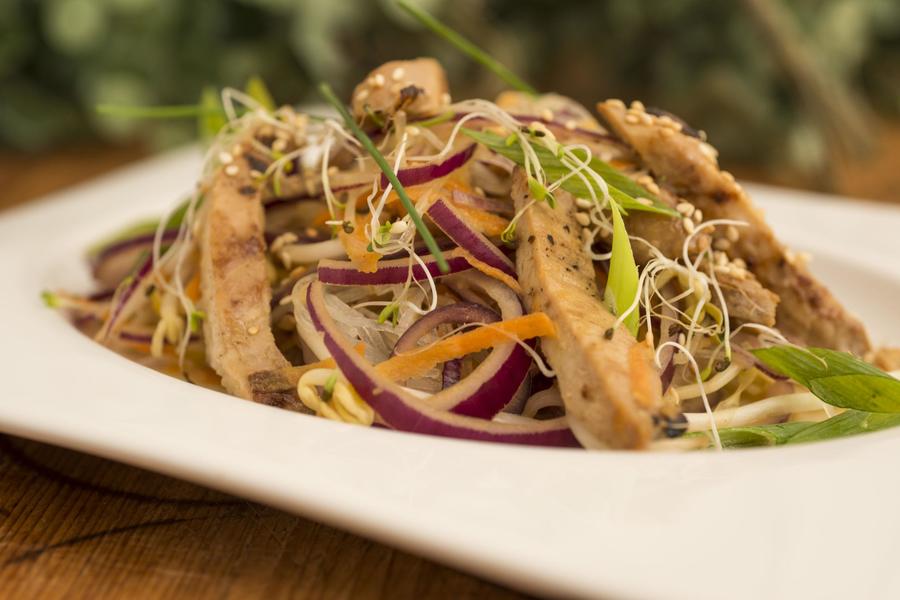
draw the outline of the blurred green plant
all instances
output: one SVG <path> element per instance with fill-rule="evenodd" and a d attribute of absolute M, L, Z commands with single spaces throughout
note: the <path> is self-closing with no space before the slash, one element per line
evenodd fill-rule
<path fill-rule="evenodd" d="M 706 0 L 421 0 L 417 3 L 449 23 L 540 89 L 554 89 L 589 104 L 604 97 L 641 98 L 646 104 L 665 107 L 706 131 L 728 160 L 787 165 L 813 172 L 825 169 L 836 148 L 857 152 L 866 146 L 873 115 L 900 116 L 900 3 L 895 0 L 741 0 L 735 3 Z M 443 43 L 388 0 L 193 0 L 5 0 L 0 3 L 0 146 L 35 151 L 89 136 L 112 140 L 137 137 L 159 147 L 183 141 L 196 134 L 195 119 L 149 122 L 105 117 L 94 112 L 95 105 L 195 104 L 206 86 L 243 86 L 251 75 L 261 75 L 278 101 L 316 101 L 314 81 L 326 79 L 344 93 L 374 65 L 393 58 L 434 54 L 448 67 L 455 97 L 495 95 L 503 83 Z"/>

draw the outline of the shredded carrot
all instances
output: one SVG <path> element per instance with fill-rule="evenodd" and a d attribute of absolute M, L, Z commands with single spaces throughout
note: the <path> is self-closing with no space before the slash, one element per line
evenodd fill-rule
<path fill-rule="evenodd" d="M 472 267 L 490 277 L 502 282 L 518 294 L 521 295 L 522 291 L 518 281 L 506 273 L 477 259 L 460 247 L 458 250 L 472 266 Z"/>
<path fill-rule="evenodd" d="M 200 297 L 201 290 L 200 289 L 200 275 L 199 270 L 192 278 L 188 283 L 185 288 L 185 293 L 191 300 L 196 302 Z"/>
<path fill-rule="evenodd" d="M 511 338 L 524 340 L 536 337 L 555 336 L 555 327 L 545 312 L 538 312 L 507 320 L 483 325 L 474 330 L 454 335 L 421 349 L 406 353 L 399 354 L 377 365 L 379 373 L 393 381 L 400 381 L 422 375 L 440 363 L 493 347 L 499 344 L 511 342 Z"/>
<path fill-rule="evenodd" d="M 467 224 L 480 233 L 486 236 L 499 236 L 505 230 L 509 223 L 508 220 L 495 214 L 476 208 L 455 203 L 452 203 L 454 208 L 464 216 Z"/>
<path fill-rule="evenodd" d="M 322 368 L 331 369 L 336 368 L 336 364 L 333 358 L 330 357 L 307 365 L 287 367 L 281 371 L 292 385 L 296 386 L 301 376 L 310 370 Z M 363 355 L 365 348 L 365 344 L 361 342 L 355 346 L 355 350 L 358 354 Z"/>
<path fill-rule="evenodd" d="M 377 263 L 381 256 L 380 254 L 368 251 L 369 241 L 365 234 L 365 226 L 368 220 L 363 216 L 357 216 L 353 232 L 348 234 L 341 229 L 338 233 L 339 238 L 348 256 L 354 267 L 363 272 L 370 273 L 377 271 Z"/>
<path fill-rule="evenodd" d="M 323 208 L 312 220 L 310 225 L 315 227 L 325 225 L 326 221 L 330 220 L 331 216 L 329 211 Z"/>

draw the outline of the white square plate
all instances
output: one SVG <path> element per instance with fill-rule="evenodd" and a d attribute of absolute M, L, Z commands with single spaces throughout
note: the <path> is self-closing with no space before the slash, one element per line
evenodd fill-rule
<path fill-rule="evenodd" d="M 900 429 L 809 446 L 716 453 L 670 454 L 571 451 L 473 443 L 348 426 L 255 404 L 186 384 L 132 363 L 83 337 L 39 301 L 40 290 L 64 287 L 83 289 L 90 283 L 81 253 L 91 241 L 136 217 L 157 214 L 193 186 L 201 159 L 193 149 L 166 155 L 27 207 L 0 215 L 0 274 L 2 281 L 0 356 L 0 430 L 101 455 L 274 505 L 379 540 L 529 592 L 562 595 L 640 598 L 821 598 L 900 597 L 900 467 Z M 753 186 L 750 193 L 765 207 L 777 231 L 796 248 L 815 252 L 814 268 L 849 306 L 864 316 L 876 342 L 900 342 L 900 321 L 896 313 L 900 291 L 900 211 L 889 207 Z"/>

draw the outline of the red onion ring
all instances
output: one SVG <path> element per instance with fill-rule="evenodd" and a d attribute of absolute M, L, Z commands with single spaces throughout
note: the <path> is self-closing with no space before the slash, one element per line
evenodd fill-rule
<path fill-rule="evenodd" d="M 450 268 L 447 273 L 441 273 L 436 261 L 433 256 L 421 257 L 426 269 L 417 263 L 410 264 L 410 258 L 379 261 L 379 265 L 376 271 L 368 273 L 357 270 L 350 261 L 342 261 L 327 259 L 319 260 L 318 269 L 319 280 L 326 284 L 347 286 L 364 285 L 385 285 L 402 284 L 406 282 L 412 270 L 412 280 L 418 281 L 426 279 L 426 272 L 436 278 L 468 270 L 472 268 L 463 251 L 456 249 L 443 254 Z"/>
<path fill-rule="evenodd" d="M 509 202 L 505 202 L 500 200 L 466 192 L 455 189 L 452 192 L 452 199 L 455 204 L 470 207 L 502 216 L 507 217 L 512 217 L 514 213 L 513 205 Z"/>
<path fill-rule="evenodd" d="M 471 228 L 459 212 L 443 199 L 439 199 L 428 208 L 427 213 L 434 223 L 449 237 L 474 258 L 489 266 L 498 270 L 515 279 L 517 275 L 515 267 L 508 257 L 495 246 L 482 234 Z"/>
<path fill-rule="evenodd" d="M 440 325 L 449 323 L 458 324 L 495 322 L 501 320 L 500 314 L 481 304 L 468 302 L 461 302 L 439 307 L 425 315 L 410 326 L 396 342 L 392 355 L 415 350 L 417 341 Z"/>
<path fill-rule="evenodd" d="M 154 267 L 153 254 L 149 253 L 135 273 L 127 283 L 124 288 L 119 294 L 110 310 L 110 316 L 98 334 L 99 339 L 106 339 L 115 329 L 119 319 L 128 304 L 135 296 L 137 290 L 141 289 L 152 272 Z"/>
<path fill-rule="evenodd" d="M 420 185 L 446 176 L 465 165 L 471 159 L 478 144 L 473 143 L 461 151 L 454 153 L 442 162 L 427 164 L 420 166 L 401 169 L 397 172 L 398 181 L 405 187 Z M 385 189 L 388 184 L 387 177 L 382 173 L 380 181 L 380 189 Z"/>
<path fill-rule="evenodd" d="M 148 248 L 152 246 L 155 238 L 155 233 L 146 233 L 121 239 L 102 247 L 90 256 L 89 261 L 93 277 L 97 278 L 99 272 L 103 267 L 106 262 L 118 256 L 124 252 Z M 167 229 L 162 232 L 161 239 L 161 243 L 171 243 L 178 237 L 179 229 Z"/>
<path fill-rule="evenodd" d="M 354 350 L 350 340 L 346 337 L 328 313 L 325 302 L 323 282 L 315 281 L 308 287 L 306 302 L 313 325 L 323 335 L 324 343 L 342 373 L 357 392 L 375 411 L 386 425 L 396 430 L 471 440 L 549 446 L 579 447 L 564 418 L 525 424 L 498 423 L 451 413 L 437 409 L 411 395 L 400 386 L 382 377 L 377 370 Z"/>

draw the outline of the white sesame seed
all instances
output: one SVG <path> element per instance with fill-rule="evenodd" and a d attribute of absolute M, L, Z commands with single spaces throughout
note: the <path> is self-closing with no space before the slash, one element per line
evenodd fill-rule
<path fill-rule="evenodd" d="M 658 185 L 654 182 L 652 181 L 645 185 L 648 190 L 649 191 L 654 194 L 658 194 L 660 193 L 660 189 Z"/>
<path fill-rule="evenodd" d="M 653 116 L 647 113 L 643 113 L 640 118 L 641 123 L 645 125 L 649 125 L 653 124 Z"/>
<path fill-rule="evenodd" d="M 714 253 L 715 261 L 716 266 L 725 266 L 729 261 L 728 256 L 724 252 L 718 251 Z"/>
<path fill-rule="evenodd" d="M 730 172 L 726 171 L 722 171 L 721 173 L 723 178 L 732 183 L 736 180 L 734 177 Z"/>
<path fill-rule="evenodd" d="M 653 202 L 650 199 L 642 197 L 638 197 L 634 199 L 640 204 L 646 206 L 653 206 Z"/>
<path fill-rule="evenodd" d="M 553 121 L 554 119 L 554 113 L 549 109 L 546 108 L 541 111 L 540 116 L 543 120 L 548 121 Z"/>
<path fill-rule="evenodd" d="M 625 106 L 624 102 L 620 99 L 608 99 L 607 104 L 614 108 L 624 109 L 626 107 Z"/>
<path fill-rule="evenodd" d="M 409 126 L 406 130 L 410 137 L 415 137 L 419 135 L 420 135 L 421 131 L 420 130 L 417 126 Z"/>
<path fill-rule="evenodd" d="M 784 257 L 787 261 L 788 263 L 793 264 L 796 262 L 796 256 L 794 252 L 789 248 L 785 248 L 784 253 Z"/>
<path fill-rule="evenodd" d="M 243 153 L 243 148 L 240 144 L 236 144 L 232 147 L 231 154 L 236 157 L 241 156 Z"/>
<path fill-rule="evenodd" d="M 576 204 L 578 208 L 586 209 L 590 209 L 594 206 L 594 202 L 591 200 L 583 198 L 576 198 Z"/>
<path fill-rule="evenodd" d="M 746 263 L 743 259 L 739 258 L 736 258 L 732 260 L 732 264 L 739 269 L 746 269 Z"/>
<path fill-rule="evenodd" d="M 327 171 L 328 176 L 333 176 L 337 174 L 338 174 L 339 171 L 338 167 L 334 166 L 330 166 Z"/>
<path fill-rule="evenodd" d="M 813 254 L 804 251 L 797 254 L 798 261 L 805 265 L 813 261 Z"/>
<path fill-rule="evenodd" d="M 646 186 L 653 182 L 653 179 L 647 174 L 642 174 L 642 175 L 638 177 L 636 181 L 640 184 L 644 186 Z"/>
<path fill-rule="evenodd" d="M 740 237 L 740 233 L 738 229 L 733 225 L 729 225 L 726 229 L 726 236 L 728 240 L 732 243 L 734 243 L 738 241 Z"/>
<path fill-rule="evenodd" d="M 686 342 L 686 336 L 683 332 L 679 332 L 677 340 L 679 345 L 684 345 Z"/>
<path fill-rule="evenodd" d="M 259 331 L 259 327 L 255 326 L 252 326 L 248 328 L 247 332 L 251 335 L 256 335 Z"/>
<path fill-rule="evenodd" d="M 626 115 L 625 119 L 626 123 L 631 124 L 635 124 L 639 123 L 640 118 L 636 115 L 630 113 Z"/>
<path fill-rule="evenodd" d="M 405 69 L 402 67 L 397 67 L 392 71 L 391 78 L 395 81 L 400 81 L 404 77 L 405 73 Z"/>
<path fill-rule="evenodd" d="M 218 154 L 219 161 L 223 164 L 228 164 L 232 163 L 234 159 L 232 155 L 233 154 L 223 151 Z"/>
<path fill-rule="evenodd" d="M 645 107 L 643 103 L 639 100 L 635 100 L 631 102 L 630 108 L 633 110 L 643 112 L 645 111 Z"/>
<path fill-rule="evenodd" d="M 676 132 L 673 129 L 669 128 L 663 128 L 659 130 L 660 134 L 664 137 L 669 137 L 673 136 Z"/>
<path fill-rule="evenodd" d="M 696 209 L 691 203 L 687 202 L 681 202 L 676 205 L 676 210 L 681 214 L 689 217 L 694 213 Z"/>
<path fill-rule="evenodd" d="M 249 173 L 251 177 L 255 179 L 263 177 L 263 173 L 260 171 L 255 169 L 251 169 Z"/>
<path fill-rule="evenodd" d="M 450 94 L 445 92 L 441 96 L 441 103 L 444 105 L 448 105 L 451 103 L 452 99 Z"/>
<path fill-rule="evenodd" d="M 589 226 L 591 222 L 589 215 L 583 212 L 577 212 L 575 216 L 576 220 L 581 226 L 585 227 Z"/>
<path fill-rule="evenodd" d="M 723 251 L 727 250 L 731 247 L 731 243 L 728 239 L 722 238 L 718 238 L 720 239 L 716 239 L 713 245 L 715 249 Z"/>
<path fill-rule="evenodd" d="M 238 174 L 239 170 L 238 166 L 234 164 L 232 164 L 225 167 L 224 172 L 229 176 L 234 176 Z"/>
<path fill-rule="evenodd" d="M 693 214 L 692 217 L 694 221 L 698 224 L 702 222 L 703 218 L 703 214 L 701 210 L 697 209 Z"/>
<path fill-rule="evenodd" d="M 572 120 L 567 120 L 564 125 L 565 128 L 570 131 L 574 131 L 577 127 L 576 121 Z"/>
<path fill-rule="evenodd" d="M 591 230 L 587 228 L 583 228 L 581 231 L 581 236 L 584 242 L 593 242 L 594 236 Z"/>
<path fill-rule="evenodd" d="M 695 225 L 693 221 L 688 218 L 684 218 L 682 221 L 682 226 L 689 235 L 695 231 Z"/>
<path fill-rule="evenodd" d="M 390 233 L 393 235 L 400 235 L 407 231 L 409 225 L 403 220 L 400 220 L 393 222 L 390 228 Z"/>
<path fill-rule="evenodd" d="M 369 94 L 369 90 L 367 89 L 361 89 L 356 95 L 355 97 L 356 101 L 361 102 L 365 100 L 368 96 Z"/>
<path fill-rule="evenodd" d="M 481 196 L 485 196 L 486 195 L 485 191 L 482 187 L 478 186 L 474 186 L 474 191 L 477 195 Z"/>
<path fill-rule="evenodd" d="M 382 87 L 385 83 L 385 79 L 384 75 L 379 73 L 375 75 L 372 79 L 372 86 L 376 88 Z"/>

